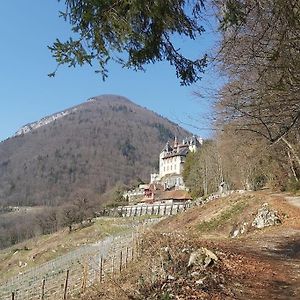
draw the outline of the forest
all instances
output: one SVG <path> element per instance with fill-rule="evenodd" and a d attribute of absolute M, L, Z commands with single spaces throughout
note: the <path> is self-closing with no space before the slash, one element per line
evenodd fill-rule
<path fill-rule="evenodd" d="M 296 191 L 300 189 L 300 59 L 300 8 L 299 1 L 265 1 L 257 1 L 236 1 L 214 2 L 220 23 L 221 38 L 215 59 L 219 72 L 227 78 L 226 84 L 216 92 L 214 103 L 214 120 L 213 124 L 215 131 L 213 138 L 205 143 L 202 150 L 188 158 L 184 176 L 187 184 L 192 190 L 194 195 L 206 195 L 217 190 L 219 184 L 224 181 L 233 189 L 257 190 L 264 187 L 284 191 Z"/>

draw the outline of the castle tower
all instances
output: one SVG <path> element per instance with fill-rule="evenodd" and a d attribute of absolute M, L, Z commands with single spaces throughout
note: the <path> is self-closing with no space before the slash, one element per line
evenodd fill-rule
<path fill-rule="evenodd" d="M 176 149 L 178 145 L 178 141 L 177 136 L 175 136 L 174 141 L 174 149 Z"/>

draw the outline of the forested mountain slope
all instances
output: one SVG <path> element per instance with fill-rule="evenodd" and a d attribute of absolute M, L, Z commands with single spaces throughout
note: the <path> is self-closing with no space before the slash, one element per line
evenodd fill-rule
<path fill-rule="evenodd" d="M 0 204 L 21 205 L 56 205 L 68 201 L 77 190 L 86 190 L 91 194 L 98 195 L 108 190 L 118 182 L 128 183 L 136 178 L 149 179 L 149 173 L 155 171 L 158 166 L 158 155 L 166 141 L 173 138 L 176 134 L 180 139 L 190 134 L 182 128 L 159 115 L 137 105 L 122 96 L 105 95 L 95 97 L 82 104 L 23 127 L 14 137 L 0 143 Z"/>

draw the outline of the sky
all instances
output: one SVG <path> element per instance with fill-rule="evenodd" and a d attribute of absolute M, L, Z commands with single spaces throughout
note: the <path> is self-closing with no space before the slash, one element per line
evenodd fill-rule
<path fill-rule="evenodd" d="M 180 81 L 176 78 L 175 71 L 168 63 L 162 63 L 146 66 L 146 72 L 139 72 L 123 69 L 117 64 L 111 63 L 108 67 L 110 76 L 104 83 L 99 75 L 94 72 L 96 68 L 87 66 L 74 68 L 61 67 L 53 79 L 46 75 L 54 71 L 56 64 L 47 46 L 52 44 L 56 38 L 66 39 L 71 35 L 70 27 L 59 15 L 59 10 L 63 10 L 64 1 L 59 2 L 55 0 L 29 0 L 25 1 L 11 0 L 2 2 L 0 12 L 0 34 L 1 38 L 0 49 L 0 141 L 12 136 L 23 125 L 36 121 L 46 116 L 63 110 L 86 101 L 90 97 L 105 94 L 114 94 L 121 95 L 142 106 L 154 111 L 187 129 L 205 138 L 210 136 L 211 131 L 203 128 L 209 128 L 209 123 L 206 117 L 210 115 L 211 111 L 208 103 L 210 99 L 201 99 L 195 96 L 195 92 L 208 90 L 219 85 L 220 81 L 218 75 L 212 68 L 208 68 L 199 84 L 187 87 L 180 86 Z M 200 56 L 205 53 L 215 45 L 216 37 L 209 29 L 208 33 L 195 42 L 178 40 L 179 44 L 184 48 L 185 52 L 194 57 Z M 192 128 L 187 124 L 193 124 Z"/>

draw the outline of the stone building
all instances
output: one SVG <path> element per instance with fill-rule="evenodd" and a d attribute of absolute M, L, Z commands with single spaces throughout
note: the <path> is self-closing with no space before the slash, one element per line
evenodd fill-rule
<path fill-rule="evenodd" d="M 184 183 L 182 177 L 183 168 L 186 157 L 189 152 L 195 152 L 201 145 L 203 141 L 199 138 L 194 136 L 184 139 L 180 144 L 175 136 L 175 138 L 172 147 L 168 141 L 166 145 L 162 151 L 159 156 L 159 174 L 151 174 L 151 182 L 159 182 L 165 185 L 165 189 L 175 188 L 176 189 L 185 189 Z"/>
<path fill-rule="evenodd" d="M 183 181 L 182 174 L 186 157 L 189 152 L 195 152 L 203 143 L 202 139 L 195 136 L 183 140 L 180 144 L 175 136 L 173 146 L 168 141 L 159 156 L 159 173 L 151 174 L 150 185 L 140 185 L 137 189 L 125 192 L 123 196 L 127 198 L 130 202 L 153 202 L 163 200 L 161 197 L 163 191 L 187 191 Z M 185 201 L 190 200 L 186 193 L 179 194 L 184 198 L 178 200 L 184 200 Z M 175 193 L 173 196 L 179 196 Z"/>

